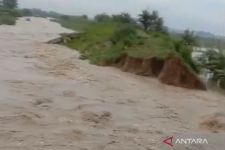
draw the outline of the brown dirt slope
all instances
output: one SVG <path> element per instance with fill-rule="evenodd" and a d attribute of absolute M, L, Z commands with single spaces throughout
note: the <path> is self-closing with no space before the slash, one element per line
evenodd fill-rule
<path fill-rule="evenodd" d="M 146 58 L 146 59 L 141 58 L 137 58 L 129 56 L 128 56 L 125 54 L 120 57 L 120 58 L 115 61 L 116 66 L 120 68 L 122 68 L 123 71 L 130 72 L 140 75 L 147 76 L 152 76 L 157 77 L 161 71 L 162 68 L 165 61 L 157 57 Z"/>
<path fill-rule="evenodd" d="M 206 87 L 200 79 L 183 63 L 181 59 L 174 57 L 172 58 L 168 58 L 165 62 L 164 66 L 159 76 L 159 80 L 163 83 L 165 83 L 170 85 L 174 85 L 180 87 L 188 88 L 193 89 L 197 89 L 206 90 Z"/>
<path fill-rule="evenodd" d="M 120 68 L 124 71 L 134 73 L 140 75 L 147 76 L 158 77 L 161 82 L 170 85 L 172 85 L 185 88 L 206 90 L 206 87 L 203 82 L 199 79 L 197 75 L 192 72 L 182 61 L 180 58 L 174 57 L 168 58 L 165 60 L 162 59 L 157 57 L 145 58 L 146 59 L 132 57 L 125 54 L 115 61 L 115 65 Z"/>

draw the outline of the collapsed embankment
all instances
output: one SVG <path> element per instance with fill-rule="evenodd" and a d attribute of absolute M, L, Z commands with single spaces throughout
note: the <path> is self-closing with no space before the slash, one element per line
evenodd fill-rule
<path fill-rule="evenodd" d="M 53 39 L 47 42 L 49 44 L 55 44 L 66 43 L 76 37 L 78 37 L 76 36 L 80 34 L 81 33 L 77 33 L 73 32 L 75 33 L 63 33 L 59 35 L 59 37 Z"/>
<path fill-rule="evenodd" d="M 186 66 L 180 58 L 176 57 L 169 57 L 165 59 L 160 58 L 156 57 L 146 58 L 135 58 L 124 54 L 114 62 L 115 66 L 116 66 L 120 68 L 124 71 L 130 72 L 134 73 L 138 75 L 149 76 L 158 78 L 161 82 L 170 85 L 172 85 L 185 88 L 194 89 L 206 90 L 206 86 L 204 84 L 198 77 L 195 73 L 193 73 L 190 68 Z"/>
<path fill-rule="evenodd" d="M 115 66 L 119 68 L 124 71 L 134 73 L 138 75 L 154 77 L 158 78 L 161 82 L 170 85 L 191 89 L 195 89 L 206 90 L 206 86 L 192 70 L 179 58 L 174 56 L 172 57 L 168 57 L 165 59 L 160 58 L 155 56 L 150 58 L 138 58 L 132 57 L 126 54 L 122 54 L 120 57 L 113 62 L 107 63 L 107 65 L 110 65 Z M 50 44 L 66 43 L 79 35 L 77 33 L 73 33 L 71 34 L 61 34 L 59 38 L 54 39 L 48 42 Z"/>

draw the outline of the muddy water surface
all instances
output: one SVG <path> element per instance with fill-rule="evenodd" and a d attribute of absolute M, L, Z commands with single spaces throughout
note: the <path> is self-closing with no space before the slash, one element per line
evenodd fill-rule
<path fill-rule="evenodd" d="M 59 36 L 59 33 L 70 33 L 74 31 L 63 28 L 58 24 L 42 18 L 31 18 L 31 22 L 22 17 L 18 22 L 16 26 L 0 26 L 0 136 L 0 149 L 7 150 L 101 150 L 160 150 L 166 148 L 162 143 L 163 137 L 181 133 L 201 133 L 224 132 L 224 128 L 219 128 L 223 123 L 225 111 L 225 97 L 217 93 L 188 90 L 164 85 L 160 83 L 155 79 L 142 77 L 123 72 L 115 68 L 107 67 L 100 67 L 91 65 L 86 61 L 79 60 L 79 54 L 75 51 L 59 45 L 54 45 L 46 44 L 46 42 Z M 210 145 L 212 146 L 189 146 L 178 149 L 213 149 L 222 150 L 222 145 Z M 218 117 L 216 125 L 207 124 L 210 117 Z"/>

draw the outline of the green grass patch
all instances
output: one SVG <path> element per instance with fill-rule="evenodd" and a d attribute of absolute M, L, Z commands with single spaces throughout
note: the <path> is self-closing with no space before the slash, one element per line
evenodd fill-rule
<path fill-rule="evenodd" d="M 92 23 L 84 28 L 85 32 L 83 33 L 75 39 L 71 41 L 68 43 L 67 44 L 69 47 L 77 49 L 81 51 L 82 52 L 96 50 L 101 50 L 106 47 L 109 46 L 110 46 L 110 39 L 118 26 L 119 25 L 115 23 L 111 23 L 107 22 L 108 23 Z M 107 42 L 109 42 L 109 45 L 107 45 Z"/>
<path fill-rule="evenodd" d="M 88 57 L 91 62 L 98 65 L 106 65 L 112 63 L 124 53 L 133 57 L 144 58 L 149 58 L 153 56 L 156 56 L 164 59 L 165 58 L 172 55 L 180 57 L 190 68 L 196 72 L 198 71 L 196 66 L 191 57 L 191 51 L 185 45 L 169 35 L 164 33 L 155 32 L 147 33 L 137 26 L 131 24 L 121 23 L 113 21 L 94 22 L 86 19 L 81 21 L 75 17 L 74 20 L 69 18 L 68 22 L 64 22 L 62 25 L 66 27 L 71 28 L 75 30 L 80 30 L 84 31 L 79 36 L 66 44 L 69 47 L 75 49 L 79 51 L 83 54 Z"/>
<path fill-rule="evenodd" d="M 127 48 L 126 52 L 130 55 L 134 57 L 149 58 L 147 57 L 155 56 L 159 57 L 164 58 L 170 54 L 175 53 L 174 49 L 173 48 L 173 39 L 171 39 L 168 35 L 153 33 L 154 34 L 149 34 L 148 37 L 143 39 L 138 42 L 137 42 L 130 47 Z"/>
<path fill-rule="evenodd" d="M 148 34 L 141 30 L 133 26 L 126 24 L 122 24 L 115 22 L 102 22 L 98 23 L 93 23 L 85 28 L 85 32 L 75 39 L 66 44 L 67 46 L 79 50 L 81 53 L 86 54 L 92 61 L 92 57 L 94 57 L 94 63 L 99 64 L 104 64 L 104 61 L 109 62 L 114 60 L 120 56 L 120 54 L 125 53 L 134 57 L 149 57 L 154 56 L 165 57 L 170 53 L 174 53 L 173 46 L 173 40 L 168 35 L 157 33 Z"/>

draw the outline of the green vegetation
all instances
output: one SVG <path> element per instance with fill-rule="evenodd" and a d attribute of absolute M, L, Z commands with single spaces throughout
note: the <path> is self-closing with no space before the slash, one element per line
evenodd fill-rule
<path fill-rule="evenodd" d="M 2 3 L 5 8 L 9 9 L 13 9 L 17 8 L 18 2 L 17 4 L 17 0 L 3 0 Z"/>
<path fill-rule="evenodd" d="M 16 21 L 17 13 L 15 10 L 6 9 L 4 8 L 0 8 L 0 25 L 4 24 L 9 25 L 14 25 Z"/>
<path fill-rule="evenodd" d="M 85 27 L 83 27 L 83 29 L 85 32 L 81 34 L 78 38 L 68 43 L 67 43 L 69 47 L 75 48 L 80 50 L 81 52 L 82 53 L 89 57 L 92 62 L 95 63 L 99 64 L 102 63 L 101 61 L 103 54 L 104 56 L 103 52 L 111 46 L 110 38 L 111 38 L 118 25 L 117 23 L 107 22 L 95 23 L 97 22 L 91 22 L 93 23 L 89 23 L 89 25 Z"/>
<path fill-rule="evenodd" d="M 211 78 L 211 80 L 217 83 L 217 85 L 224 89 L 225 89 L 225 52 L 221 50 L 219 50 L 211 49 L 204 53 L 204 54 L 201 61 L 204 68 L 208 69 L 213 74 Z"/>
<path fill-rule="evenodd" d="M 18 16 L 18 14 L 17 10 L 14 9 L 17 7 L 17 0 L 3 0 L 2 2 L 2 6 L 0 6 L 0 25 L 4 24 L 9 25 L 14 25 L 16 23 L 16 19 Z"/>
<path fill-rule="evenodd" d="M 225 50 L 225 37 L 213 35 L 213 34 L 206 32 L 207 35 L 205 35 L 200 32 L 195 32 L 188 30 L 187 30 L 182 34 L 172 31 L 170 32 L 171 36 L 175 37 L 173 38 L 182 39 L 184 36 L 185 32 L 189 34 L 193 37 L 195 41 L 194 40 L 195 44 L 193 45 L 196 45 L 200 47 L 208 48 L 212 48 L 223 49 Z"/>
<path fill-rule="evenodd" d="M 138 58 L 147 58 L 155 56 L 164 59 L 171 56 L 179 57 L 190 69 L 196 73 L 199 73 L 201 69 L 207 69 L 213 74 L 212 79 L 216 84 L 225 89 L 225 52 L 212 50 L 205 53 L 200 63 L 196 63 L 192 58 L 192 54 L 193 46 L 202 46 L 209 41 L 208 40 L 197 37 L 193 31 L 187 30 L 181 35 L 177 36 L 168 34 L 163 22 L 163 18 L 159 17 L 158 12 L 154 11 L 150 12 L 144 11 L 139 15 L 138 22 L 136 21 L 128 14 L 124 13 L 116 15 L 99 14 L 92 21 L 85 16 L 62 16 L 57 18 L 56 21 L 60 23 L 64 26 L 75 30 L 82 31 L 78 37 L 65 44 L 68 46 L 78 50 L 93 63 L 99 65 L 109 65 L 113 63 L 124 54 Z"/>
<path fill-rule="evenodd" d="M 197 45 L 197 38 L 194 34 L 194 32 L 189 30 L 185 30 L 183 36 L 182 34 L 182 39 L 184 43 L 184 44 L 189 45 Z"/>
<path fill-rule="evenodd" d="M 196 64 L 191 57 L 193 46 L 199 45 L 208 47 L 225 48 L 224 39 L 217 40 L 210 38 L 198 38 L 193 31 L 187 30 L 181 35 L 171 34 L 168 33 L 163 20 L 156 11 L 149 12 L 144 9 L 137 20 L 133 19 L 128 13 L 124 13 L 113 15 L 102 14 L 96 15 L 94 19 L 89 19 L 86 15 L 80 16 L 74 16 L 64 15 L 54 12 L 48 12 L 37 9 L 15 9 L 17 5 L 13 0 L 9 3 L 11 4 L 5 2 L 4 6 L 0 8 L 0 24 L 15 24 L 15 20 L 19 16 L 51 17 L 57 22 L 66 27 L 80 32 L 79 36 L 65 44 L 70 47 L 78 50 L 83 54 L 84 58 L 88 58 L 93 63 L 99 65 L 109 65 L 113 63 L 124 54 L 138 58 L 149 58 L 155 56 L 164 59 L 171 56 L 179 57 L 190 69 L 196 73 L 199 73 L 200 69 L 207 69 L 213 74 L 212 80 L 216 82 L 221 87 L 225 88 L 225 54 L 221 51 L 218 52 L 214 50 L 209 51 L 205 53 L 200 64 Z"/>
<path fill-rule="evenodd" d="M 164 31 L 165 29 L 163 26 L 164 23 L 162 18 L 160 17 L 159 16 L 157 11 L 152 11 L 152 13 L 151 13 L 146 10 L 144 10 L 139 16 L 139 20 L 140 22 L 143 26 L 145 31 L 149 31 L 160 32 Z"/>
<path fill-rule="evenodd" d="M 129 14 L 125 13 L 110 16 L 106 14 L 100 14 L 96 16 L 94 20 L 90 20 L 85 18 L 79 17 L 69 16 L 65 17 L 60 17 L 57 21 L 67 28 L 71 28 L 77 30 L 83 31 L 79 36 L 66 44 L 66 45 L 70 47 L 78 50 L 84 55 L 89 58 L 92 63 L 100 65 L 107 65 L 113 63 L 117 59 L 123 54 L 126 54 L 133 57 L 146 58 L 156 56 L 161 58 L 165 58 L 172 55 L 180 57 L 190 68 L 196 72 L 198 72 L 197 68 L 191 57 L 191 46 L 184 44 L 184 42 L 171 37 L 166 31 L 163 24 L 163 20 L 155 10 L 151 13 L 146 13 L 151 16 L 145 17 L 143 14 L 148 11 L 143 11 L 142 15 L 140 15 L 140 24 L 133 19 Z M 148 21 L 148 24 L 144 23 Z"/>

